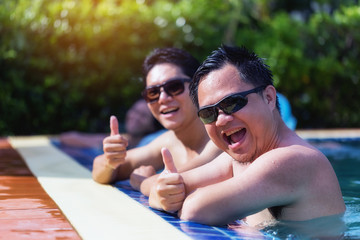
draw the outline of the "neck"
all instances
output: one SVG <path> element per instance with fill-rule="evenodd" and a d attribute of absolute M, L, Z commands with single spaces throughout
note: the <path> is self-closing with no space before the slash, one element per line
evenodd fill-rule
<path fill-rule="evenodd" d="M 280 114 L 275 113 L 274 118 L 274 124 L 267 128 L 265 133 L 264 136 L 268 136 L 268 137 L 265 141 L 266 143 L 262 148 L 257 151 L 256 155 L 253 160 L 257 158 L 264 153 L 280 147 L 283 145 L 284 139 L 286 139 L 289 135 L 291 131 L 285 124 L 282 120 Z"/>
<path fill-rule="evenodd" d="M 280 115 L 281 114 L 276 114 L 275 118 L 276 118 L 273 131 L 273 138 L 269 147 L 270 147 L 270 150 L 273 149 L 280 147 L 283 143 L 284 139 L 288 139 L 288 137 L 294 132 L 288 128 L 285 123 L 282 119 Z"/>

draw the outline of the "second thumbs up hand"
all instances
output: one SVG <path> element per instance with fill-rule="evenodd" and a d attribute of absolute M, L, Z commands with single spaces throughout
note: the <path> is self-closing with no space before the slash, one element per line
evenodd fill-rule
<path fill-rule="evenodd" d="M 150 206 L 155 208 L 164 210 L 168 212 L 175 212 L 181 209 L 183 202 L 185 198 L 185 186 L 182 178 L 180 174 L 178 173 L 172 157 L 170 152 L 166 148 L 162 148 L 161 153 L 163 158 L 164 166 L 164 171 L 160 175 L 157 180 L 155 185 L 152 189 L 150 195 L 149 202 Z"/>

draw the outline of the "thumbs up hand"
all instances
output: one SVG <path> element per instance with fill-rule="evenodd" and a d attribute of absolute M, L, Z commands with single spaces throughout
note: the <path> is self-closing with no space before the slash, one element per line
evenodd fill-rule
<path fill-rule="evenodd" d="M 171 153 L 166 148 L 162 148 L 161 153 L 163 158 L 164 166 L 164 171 L 161 173 L 151 191 L 149 198 L 149 203 L 151 207 L 164 210 L 170 212 L 175 212 L 181 209 L 183 202 L 185 198 L 185 186 L 183 180 L 181 176 L 177 171 Z"/>
<path fill-rule="evenodd" d="M 164 169 L 163 174 L 173 173 L 177 173 L 177 170 L 175 165 L 171 154 L 167 148 L 162 148 L 161 151 L 162 156 L 164 165 Z"/>
<path fill-rule="evenodd" d="M 111 116 L 110 119 L 110 126 L 111 134 L 109 135 L 114 136 L 119 134 L 119 126 L 118 121 L 116 117 L 117 116 Z"/>
<path fill-rule="evenodd" d="M 105 138 L 103 142 L 103 149 L 105 158 L 105 162 L 104 164 L 109 167 L 115 169 L 121 164 L 125 161 L 126 153 L 126 147 L 128 146 L 128 142 L 126 138 L 125 138 L 119 134 L 119 126 L 117 118 L 115 116 L 111 116 L 110 119 L 110 136 Z"/>

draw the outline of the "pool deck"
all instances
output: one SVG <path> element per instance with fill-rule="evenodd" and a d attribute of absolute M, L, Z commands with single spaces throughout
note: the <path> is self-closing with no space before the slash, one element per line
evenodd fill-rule
<path fill-rule="evenodd" d="M 10 144 L 6 139 L 0 139 L 0 231 L 0 239 L 54 239 L 58 238 L 71 239 L 81 239 L 78 234 L 55 203 L 41 186 L 36 177 L 31 172 L 20 155 Z"/>
<path fill-rule="evenodd" d="M 20 137 L 0 138 L 0 239 L 120 239 L 187 239 L 192 239 L 187 235 L 170 225 L 166 221 L 113 187 L 95 183 L 91 178 L 91 172 L 76 162 L 69 156 L 52 146 L 46 137 L 38 136 L 31 137 Z M 360 129 L 338 129 L 334 130 L 298 130 L 296 131 L 303 139 L 360 139 Z"/>

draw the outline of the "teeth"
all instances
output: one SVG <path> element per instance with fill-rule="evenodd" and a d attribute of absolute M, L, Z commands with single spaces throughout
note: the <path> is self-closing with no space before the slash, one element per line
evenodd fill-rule
<path fill-rule="evenodd" d="M 161 112 L 165 114 L 171 112 L 177 109 L 178 108 L 172 108 L 168 109 L 164 110 L 166 111 L 163 111 Z"/>
<path fill-rule="evenodd" d="M 228 137 L 233 134 L 241 130 L 243 128 L 237 128 L 239 129 L 235 129 L 229 132 L 227 132 L 224 134 Z"/>

